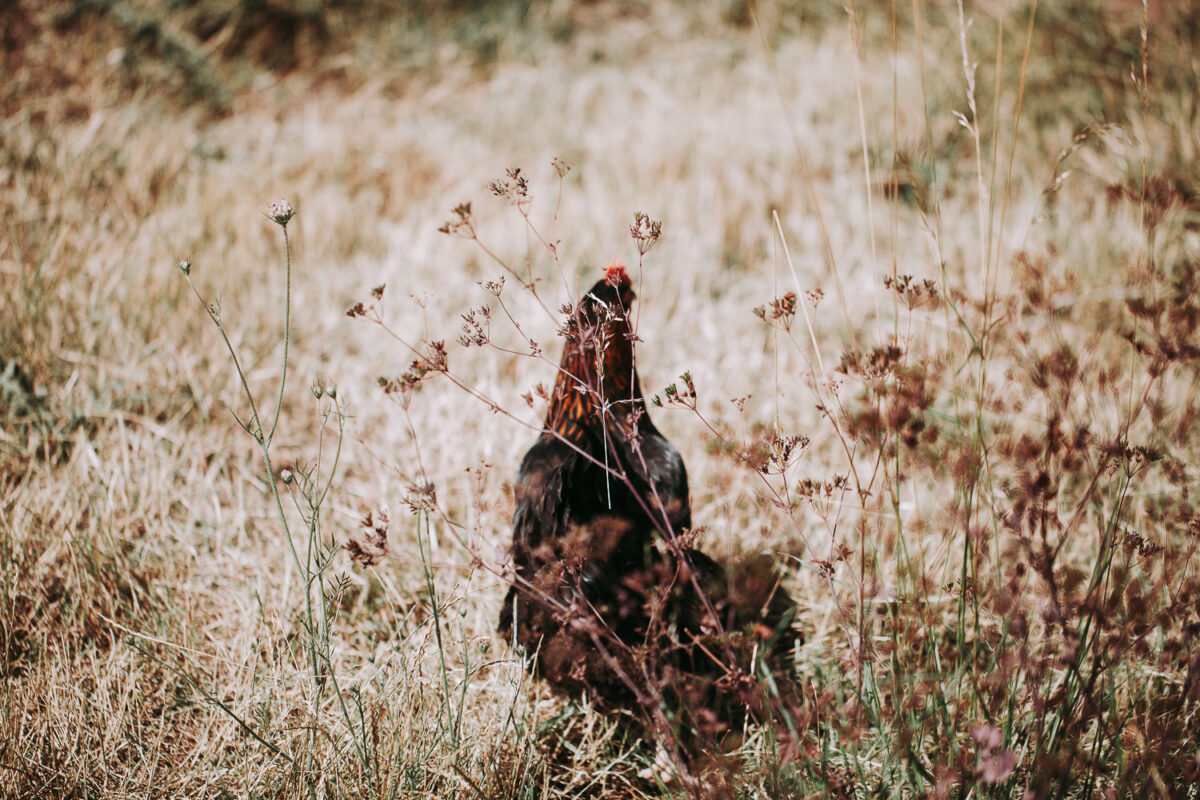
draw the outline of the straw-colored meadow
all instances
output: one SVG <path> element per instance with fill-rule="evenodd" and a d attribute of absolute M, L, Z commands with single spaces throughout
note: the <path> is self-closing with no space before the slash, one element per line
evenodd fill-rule
<path fill-rule="evenodd" d="M 0 69 L 0 659 L 0 794 L 10 797 L 1197 797 L 1200 762 L 1200 510 L 1189 489 L 1200 467 L 1200 131 L 1199 12 L 1190 4 L 1115 0 L 1063 3 L 557 2 L 388 4 L 22 0 L 0 11 L 5 56 Z M 687 462 L 696 540 L 714 558 L 771 553 L 796 604 L 794 663 L 803 713 L 749 725 L 703 765 L 681 763 L 584 699 L 553 696 L 495 630 L 507 574 L 515 468 L 540 429 L 559 351 L 560 310 L 619 256 L 635 281 L 638 366 L 654 420 Z M 488 189 L 514 167 L 528 180 L 528 198 Z M 649 249 L 629 233 L 639 212 L 663 226 Z"/>

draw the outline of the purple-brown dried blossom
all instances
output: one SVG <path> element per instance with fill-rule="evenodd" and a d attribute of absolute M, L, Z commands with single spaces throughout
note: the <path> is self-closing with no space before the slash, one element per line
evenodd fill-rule
<path fill-rule="evenodd" d="M 1148 540 L 1138 532 L 1133 530 L 1126 530 L 1124 538 L 1125 546 L 1130 550 L 1137 553 L 1141 558 L 1147 558 L 1162 552 L 1163 547 L 1156 543 Z"/>
<path fill-rule="evenodd" d="M 1011 775 L 1017 764 L 1017 755 L 1011 750 L 1003 748 L 1003 732 L 998 726 L 987 724 L 980 724 L 972 727 L 971 731 L 972 735 L 980 745 L 978 776 L 983 783 L 994 784 L 1003 782 Z"/>
<path fill-rule="evenodd" d="M 364 534 L 361 539 L 349 538 L 346 543 L 346 548 L 352 560 L 365 567 L 373 566 L 380 559 L 388 555 L 388 533 L 390 522 L 389 511 L 385 505 L 369 513 L 359 522 Z"/>

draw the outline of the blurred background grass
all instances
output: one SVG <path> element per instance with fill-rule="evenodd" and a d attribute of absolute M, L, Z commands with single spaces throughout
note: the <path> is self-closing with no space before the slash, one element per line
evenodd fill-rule
<path fill-rule="evenodd" d="M 1015 253 L 1052 253 L 1061 294 L 1112 312 L 1144 246 L 1143 167 L 1173 199 L 1170 221 L 1153 246 L 1164 271 L 1196 260 L 1199 12 L 1192 4 L 1149 4 L 1148 91 L 1140 92 L 1143 8 L 1132 1 L 1044 3 L 1037 10 L 1027 71 L 1021 69 L 1031 6 L 988 1 L 968 6 L 963 25 L 954 4 L 674 2 L 287 3 L 257 0 L 17 2 L 0 7 L 4 54 L 0 83 L 0 518 L 4 557 L 4 732 L 0 739 L 0 783 L 14 796 L 294 795 L 313 780 L 261 749 L 216 701 L 286 744 L 307 725 L 296 638 L 296 593 L 252 454 L 225 407 L 238 408 L 236 378 L 173 265 L 189 256 L 195 281 L 220 302 L 255 387 L 266 393 L 281 355 L 282 248 L 262 209 L 278 195 L 295 202 L 293 381 L 285 402 L 281 461 L 313 460 L 319 435 L 307 385 L 335 381 L 352 412 L 351 443 L 332 509 L 332 527 L 349 535 L 367 510 L 388 502 L 399 522 L 406 490 L 424 473 L 476 548 L 499 562 L 508 540 L 510 475 L 534 432 L 435 382 L 401 410 L 375 388 L 375 377 L 401 372 L 412 356 L 375 328 L 347 320 L 346 308 L 386 281 L 389 322 L 407 339 L 456 339 L 460 314 L 485 298 L 475 283 L 499 274 L 475 247 L 436 232 L 457 203 L 470 200 L 488 247 L 544 280 L 543 292 L 563 302 L 615 255 L 637 262 L 626 230 L 635 210 L 664 221 L 664 240 L 649 256 L 640 293 L 643 383 L 653 393 L 690 369 L 706 420 L 732 440 L 766 424 L 813 436 L 802 475 L 823 480 L 844 469 L 805 382 L 802 350 L 783 346 L 750 310 L 789 289 L 823 289 L 813 328 L 826 363 L 891 331 L 881 279 L 896 271 L 939 281 L 945 294 L 979 297 L 981 239 L 993 253 L 1000 288 L 1016 284 Z M 436 592 L 451 614 L 466 731 L 452 748 L 434 725 L 441 698 L 415 527 L 393 533 L 393 558 L 367 573 L 345 563 L 337 666 L 358 693 L 375 696 L 390 778 L 374 785 L 348 767 L 335 733 L 322 757 L 322 791 L 335 796 L 378 785 L 397 795 L 659 794 L 639 754 L 610 723 L 547 697 L 491 633 L 503 585 L 441 531 Z M 758 550 L 825 559 L 838 535 L 810 509 L 799 528 L 687 413 L 654 412 L 690 466 L 695 514 L 710 553 Z M 800 665 L 822 687 L 837 685 L 848 644 L 833 632 L 839 602 L 812 569 L 789 576 L 809 638 Z M 530 360 L 451 346 L 451 365 L 534 427 L 540 415 L 518 397 L 552 372 Z M 997 204 L 1008 173 L 1006 225 L 981 235 L 974 141 L 952 112 L 969 114 L 962 47 L 976 72 L 981 152 L 1000 152 L 989 200 Z M 572 283 L 565 289 L 517 216 L 484 187 L 515 164 L 534 180 L 533 222 L 555 239 Z M 555 325 L 528 296 L 511 294 L 512 312 L 549 351 Z M 954 339 L 945 316 L 926 313 L 907 323 L 914 339 Z M 774 212 L 800 273 L 796 287 L 779 248 Z M 571 162 L 558 212 L 553 156 Z M 922 509 L 944 488 L 933 483 L 913 494 Z M 773 773 L 765 767 L 752 791 L 769 792 Z M 1021 124 L 1008 149 L 1022 86 Z"/>

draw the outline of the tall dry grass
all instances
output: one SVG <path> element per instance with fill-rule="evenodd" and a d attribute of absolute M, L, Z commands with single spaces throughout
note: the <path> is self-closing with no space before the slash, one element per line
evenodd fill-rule
<path fill-rule="evenodd" d="M 494 632 L 515 465 L 541 421 L 519 396 L 554 373 L 543 361 L 454 345 L 463 312 L 489 299 L 479 285 L 502 270 L 474 244 L 437 233 L 457 202 L 471 201 L 481 240 L 558 306 L 616 254 L 636 262 L 627 224 L 640 209 L 665 223 L 639 287 L 640 372 L 652 393 L 691 373 L 696 407 L 651 409 L 690 467 L 695 519 L 713 556 L 768 550 L 783 559 L 806 639 L 796 663 L 817 715 L 788 751 L 766 726 L 749 731 L 741 761 L 708 788 L 744 796 L 1083 796 L 1194 793 L 1196 762 L 1196 517 L 1189 489 L 1195 458 L 1195 13 L 1178 7 L 1101 4 L 941 7 L 873 2 L 826 9 L 764 5 L 522 4 L 483 19 L 468 9 L 380 14 L 371 3 L 258 21 L 216 1 L 158 17 L 153 7 L 119 3 L 16 5 L 5 10 L 0 353 L 4 675 L 0 783 L 11 796 L 659 796 L 684 791 L 668 763 L 591 710 L 550 698 Z M 345 309 L 385 282 L 387 324 L 405 342 L 446 340 L 454 373 L 518 417 L 510 420 L 437 378 L 399 403 L 376 385 L 407 370 L 413 357 L 382 329 L 346 319 Z M 217 301 L 249 393 L 272 411 L 288 343 L 288 374 L 269 476 L 237 419 L 249 419 L 240 377 L 174 263 L 185 256 L 205 302 Z M 339 468 L 316 513 L 278 478 L 284 464 L 298 477 L 333 451 L 328 386 L 347 422 Z M 532 222 L 556 246 L 566 285 L 522 218 L 483 188 L 515 163 L 533 177 Z M 389 505 L 388 557 L 364 570 L 334 546 L 361 537 L 360 520 Z M 285 252 L 265 203 L 282 195 L 293 201 L 291 325 L 284 339 Z M 505 298 L 526 333 L 553 351 L 555 319 L 511 284 Z M 766 476 L 757 471 L 792 433 L 809 443 Z M 300 550 L 332 555 L 297 570 L 283 534 L 285 519 Z M 518 349 L 522 337 L 497 323 L 491 341 Z M 551 156 L 573 163 L 559 197 Z M 421 501 L 432 483 L 443 520 Z"/>

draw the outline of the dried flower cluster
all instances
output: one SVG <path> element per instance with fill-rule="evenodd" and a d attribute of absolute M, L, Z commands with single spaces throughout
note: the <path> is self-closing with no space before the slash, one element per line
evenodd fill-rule
<path fill-rule="evenodd" d="M 270 203 L 267 209 L 266 214 L 269 219 L 274 222 L 285 228 L 296 212 L 294 208 L 290 202 L 284 199 L 280 199 Z"/>
<path fill-rule="evenodd" d="M 667 405 L 677 405 L 695 411 L 697 397 L 695 384 L 690 372 L 684 372 L 677 381 L 665 387 L 662 394 Z M 652 398 L 653 405 L 660 407 L 664 406 L 664 400 L 657 395 Z"/>
<path fill-rule="evenodd" d="M 843 673 L 825 685 L 810 729 L 798 729 L 786 750 L 824 795 L 853 797 L 871 770 L 843 771 L 824 760 L 823 739 L 907 747 L 895 763 L 920 764 L 913 794 L 1055 797 L 1062 786 L 1152 785 L 1156 774 L 1200 781 L 1192 731 L 1200 704 L 1200 599 L 1194 572 L 1200 522 L 1189 488 L 1200 410 L 1193 393 L 1200 372 L 1200 267 L 1171 250 L 1133 266 L 1120 294 L 1090 287 L 1051 244 L 1043 252 L 1011 254 L 1010 280 L 997 290 L 994 263 L 979 286 L 956 286 L 954 273 L 943 268 L 941 283 L 903 273 L 881 279 L 892 301 L 878 304 L 877 340 L 864 327 L 839 354 L 814 360 L 806 345 L 828 348 L 829 313 L 809 314 L 825 300 L 823 290 L 798 288 L 753 309 L 754 316 L 785 331 L 803 311 L 811 337 L 772 336 L 781 348 L 804 342 L 805 383 L 813 392 L 823 428 L 802 433 L 779 428 L 790 412 L 784 403 L 771 425 L 754 419 L 745 395 L 730 401 L 748 417 L 749 435 L 734 436 L 728 421 L 701 416 L 695 379 L 687 371 L 652 399 L 653 405 L 695 413 L 705 428 L 707 450 L 747 468 L 762 487 L 763 531 L 787 530 L 803 578 L 818 580 L 830 594 Z M 671 582 L 662 565 L 712 579 L 691 527 L 668 528 L 654 546 L 667 556 L 644 570 L 613 571 L 632 528 L 616 515 L 567 526 L 554 541 L 533 535 L 519 553 L 532 579 L 512 591 L 550 599 L 531 613 L 552 646 L 534 652 L 556 685 L 576 688 L 613 707 L 654 709 L 654 693 L 682 694 L 674 679 L 626 682 L 611 667 L 656 664 L 655 635 L 652 622 L 614 636 L 604 614 L 626 602 L 701 639 L 720 629 L 718 615 L 652 589 Z M 600 390 L 627 362 L 610 357 L 638 342 L 623 297 L 628 275 L 616 265 L 592 291 L 612 301 L 600 309 L 587 297 L 561 306 L 558 334 L 577 359 L 562 374 L 588 366 L 590 379 L 538 385 L 521 396 L 529 407 L 548 402 L 547 418 L 570 421 L 552 429 L 565 440 L 610 414 L 619 421 L 603 429 L 601 464 L 637 464 L 655 444 L 644 405 Z M 1189 201 L 1175 187 L 1152 178 L 1112 193 L 1111 203 L 1144 205 L 1147 233 L 1175 225 L 1173 209 Z M 462 347 L 493 347 L 491 326 L 508 315 L 501 279 L 478 284 L 500 302 L 462 313 Z M 732 659 L 711 675 L 704 691 L 754 694 L 755 671 Z M 516 168 L 489 188 L 519 210 L 531 228 L 529 180 Z M 661 238 L 661 224 L 638 211 L 629 232 L 642 256 Z M 773 631 L 755 628 L 712 647 L 709 659 L 772 639 Z M 1154 691 L 1127 694 L 1116 674 L 1144 669 L 1165 676 Z M 408 392 L 436 370 L 427 356 L 385 389 Z M 723 715 L 697 705 L 688 722 L 706 737 L 721 730 Z M 528 483 L 542 469 L 522 468 L 516 504 L 530 504 Z M 468 206 L 444 230 L 474 237 Z M 901 154 L 920 213 L 930 200 Z M 537 281 L 510 270 L 525 289 L 536 292 Z M 542 346 L 525 336 L 529 354 L 541 356 Z M 614 485 L 594 479 L 552 485 Z M 608 662 L 596 641 L 618 649 Z M 1118 767 L 1097 756 L 1120 753 Z"/>
<path fill-rule="evenodd" d="M 794 292 L 789 292 L 779 298 L 775 298 L 767 305 L 755 307 L 753 312 L 758 318 L 768 322 L 780 322 L 784 328 L 789 328 L 796 311 L 796 296 Z"/>
<path fill-rule="evenodd" d="M 929 279 L 916 280 L 912 275 L 900 275 L 894 278 L 888 275 L 884 279 L 884 286 L 893 292 L 904 304 L 910 310 L 920 309 L 935 310 L 938 306 L 940 299 L 936 283 Z"/>
<path fill-rule="evenodd" d="M 379 307 L 381 307 L 386 288 L 386 284 L 381 284 L 371 289 L 370 296 L 372 301 L 367 305 L 360 301 L 352 305 L 347 311 L 347 316 L 354 318 L 362 318 L 373 314 L 378 318 Z"/>
<path fill-rule="evenodd" d="M 459 205 L 452 210 L 452 218 L 438 229 L 441 233 L 462 238 L 472 239 L 476 238 L 472 216 L 471 203 L 467 202 Z"/>
<path fill-rule="evenodd" d="M 380 376 L 377 380 L 377 384 L 383 389 L 386 394 L 408 394 L 419 389 L 421 385 L 433 375 L 447 371 L 447 353 L 444 346 L 444 342 L 438 341 L 429 342 L 429 351 L 426 357 L 415 359 L 411 362 L 408 370 L 398 377 Z"/>
<path fill-rule="evenodd" d="M 365 536 L 359 539 L 351 538 L 347 540 L 345 546 L 352 560 L 364 567 L 370 567 L 388 555 L 388 534 L 390 523 L 389 511 L 385 505 L 369 513 L 361 520 L 360 526 Z"/>
<path fill-rule="evenodd" d="M 457 340 L 463 347 L 481 347 L 490 342 L 491 311 L 487 305 L 471 309 L 461 315 L 463 321 L 462 332 Z"/>
<path fill-rule="evenodd" d="M 662 230 L 662 221 L 653 220 L 646 214 L 642 212 L 635 212 L 634 221 L 631 225 L 630 232 L 640 255 L 644 256 L 660 238 Z"/>
<path fill-rule="evenodd" d="M 527 214 L 533 199 L 531 193 L 528 179 L 517 166 L 508 169 L 504 178 L 490 181 L 487 188 L 495 195 L 505 200 L 523 214 Z"/>
<path fill-rule="evenodd" d="M 498 298 L 501 296 L 505 283 L 505 277 L 502 275 L 493 280 L 479 282 L 479 285 L 490 294 Z"/>
<path fill-rule="evenodd" d="M 413 515 L 431 512 L 437 508 L 437 493 L 436 486 L 432 481 L 422 480 L 411 487 L 405 496 L 404 501 Z"/>

